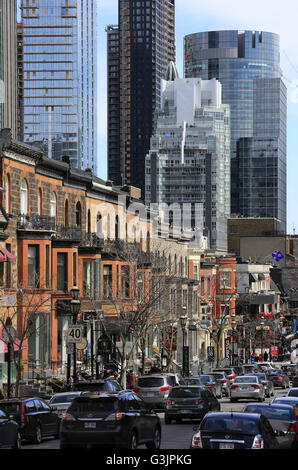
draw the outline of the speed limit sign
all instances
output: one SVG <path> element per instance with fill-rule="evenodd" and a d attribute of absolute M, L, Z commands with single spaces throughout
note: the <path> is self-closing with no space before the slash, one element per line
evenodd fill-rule
<path fill-rule="evenodd" d="M 70 343 L 79 343 L 82 341 L 83 331 L 83 326 L 81 325 L 70 325 L 68 329 L 68 333 L 67 342 Z"/>

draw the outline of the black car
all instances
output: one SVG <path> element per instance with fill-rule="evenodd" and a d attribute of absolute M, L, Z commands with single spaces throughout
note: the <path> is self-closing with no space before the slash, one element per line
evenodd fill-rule
<path fill-rule="evenodd" d="M 281 387 L 284 389 L 288 388 L 290 386 L 290 382 L 288 376 L 280 369 L 268 369 L 266 373 L 267 373 L 267 377 L 273 382 L 274 387 Z"/>
<path fill-rule="evenodd" d="M 136 449 L 139 444 L 146 444 L 148 449 L 156 449 L 160 448 L 161 438 L 161 424 L 160 419 L 156 413 L 146 405 L 146 403 L 135 393 L 129 390 L 124 390 L 117 393 L 102 393 L 97 395 L 81 396 L 74 399 L 62 419 L 60 429 L 60 449 L 75 447 L 111 446 L 124 449 Z"/>
<path fill-rule="evenodd" d="M 297 377 L 298 374 L 297 365 L 295 364 L 287 364 L 285 365 L 281 365 L 281 369 L 289 378 L 292 382 L 294 377 Z"/>
<path fill-rule="evenodd" d="M 32 398 L 17 398 L 0 400 L 0 410 L 2 410 L 15 421 L 18 423 L 20 435 L 22 440 L 29 440 L 39 445 L 44 437 L 54 436 L 55 438 L 59 438 L 59 423 L 60 421 L 57 415 L 45 401 L 37 397 Z"/>
<path fill-rule="evenodd" d="M 21 449 L 21 436 L 20 436 L 18 423 L 11 419 L 4 411 L 0 410 L 0 449 L 6 448 L 17 449 Z"/>
<path fill-rule="evenodd" d="M 237 450 L 244 449 L 278 449 L 279 445 L 272 427 L 270 423 L 266 417 L 260 414 L 251 413 L 229 412 L 222 412 L 218 413 L 208 413 L 202 421 L 199 428 L 193 437 L 190 448 L 196 449 L 233 449 Z"/>
<path fill-rule="evenodd" d="M 245 371 L 243 366 L 241 365 L 237 365 L 239 366 L 233 366 L 233 368 L 235 371 L 238 377 L 239 376 L 245 375 Z"/>
<path fill-rule="evenodd" d="M 103 379 L 83 381 L 79 381 L 74 383 L 73 387 L 73 391 L 85 391 L 89 393 L 90 392 L 114 392 L 121 391 L 122 389 L 121 385 L 119 384 L 117 380 L 109 378 L 105 379 Z"/>
<path fill-rule="evenodd" d="M 170 392 L 166 403 L 165 414 L 165 424 L 170 424 L 173 419 L 180 423 L 182 419 L 202 419 L 208 411 L 215 410 L 220 411 L 220 404 L 216 397 L 204 386 L 179 386 L 177 387 L 173 387 Z"/>

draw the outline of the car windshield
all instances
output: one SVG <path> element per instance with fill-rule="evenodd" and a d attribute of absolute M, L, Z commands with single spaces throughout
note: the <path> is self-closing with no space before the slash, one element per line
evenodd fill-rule
<path fill-rule="evenodd" d="M 280 407 L 276 406 L 276 407 L 272 405 L 268 406 L 248 405 L 245 409 L 246 412 L 255 413 L 259 413 L 263 415 L 268 419 L 286 421 L 290 421 L 294 419 L 293 410 L 291 409 L 287 409 Z"/>
<path fill-rule="evenodd" d="M 78 396 L 77 394 L 66 394 L 68 395 L 55 396 L 50 400 L 49 404 L 57 404 L 62 403 L 60 404 L 66 403 L 70 403 L 74 398 Z"/>
<path fill-rule="evenodd" d="M 208 383 L 212 382 L 212 378 L 209 376 L 200 376 L 199 380 L 200 379 L 203 383 Z"/>
<path fill-rule="evenodd" d="M 298 397 L 298 388 L 293 389 L 289 390 L 288 396 Z"/>
<path fill-rule="evenodd" d="M 77 412 L 81 413 L 90 412 L 113 412 L 117 410 L 118 400 L 114 398 L 106 397 L 95 398 L 87 397 L 80 397 L 74 399 L 71 404 L 69 408 L 69 412 Z"/>
<path fill-rule="evenodd" d="M 186 388 L 182 387 L 184 388 L 174 388 L 170 391 L 169 396 L 169 397 L 174 398 L 190 398 L 194 397 L 199 398 L 201 397 L 201 389 L 199 388 L 194 387 L 190 388 Z"/>
<path fill-rule="evenodd" d="M 164 378 L 152 377 L 144 378 L 139 378 L 137 383 L 139 387 L 149 387 L 147 388 L 154 387 L 162 387 L 164 384 Z"/>
<path fill-rule="evenodd" d="M 185 379 L 185 383 L 188 385 L 201 385 L 201 380 L 197 378 L 193 378 L 191 379 Z"/>
<path fill-rule="evenodd" d="M 259 433 L 258 427 L 258 423 L 255 419 L 251 419 L 248 417 L 214 417 L 209 416 L 203 423 L 199 429 L 204 430 L 211 432 L 227 432 L 244 434 L 255 435 Z"/>
<path fill-rule="evenodd" d="M 257 377 L 253 376 L 242 376 L 240 377 L 236 377 L 234 381 L 234 385 L 236 383 L 256 383 L 258 382 Z"/>

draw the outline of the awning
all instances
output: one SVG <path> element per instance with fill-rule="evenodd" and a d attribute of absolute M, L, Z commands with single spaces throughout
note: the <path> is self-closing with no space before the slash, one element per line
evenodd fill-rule
<path fill-rule="evenodd" d="M 265 275 L 263 273 L 259 273 L 258 275 L 258 279 L 261 281 L 265 280 Z"/>
<path fill-rule="evenodd" d="M 7 256 L 9 262 L 16 262 L 16 259 L 6 248 L 0 247 L 0 251 L 6 256 Z"/>
<path fill-rule="evenodd" d="M 258 282 L 258 279 L 256 275 L 252 273 L 249 273 L 249 281 L 250 283 L 254 282 Z"/>
<path fill-rule="evenodd" d="M 6 343 L 1 339 L 2 337 L 2 328 L 0 328 L 0 353 L 6 353 L 8 352 L 7 343 Z M 20 348 L 20 340 L 18 339 L 16 339 L 14 343 L 14 351 L 18 351 Z M 27 346 L 23 344 L 21 350 L 27 349 Z"/>

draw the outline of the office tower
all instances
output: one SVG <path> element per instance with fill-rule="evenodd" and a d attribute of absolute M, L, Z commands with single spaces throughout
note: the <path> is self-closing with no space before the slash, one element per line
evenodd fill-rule
<path fill-rule="evenodd" d="M 91 168 L 97 172 L 97 145 L 96 141 L 97 127 L 96 119 L 97 115 L 96 102 L 97 79 L 96 66 L 97 61 L 96 50 L 96 2 L 92 0 L 56 0 L 52 2 L 45 0 L 22 0 L 21 5 L 23 28 L 24 56 L 24 141 L 34 145 L 43 146 L 46 156 L 60 161 L 63 155 L 69 156 L 72 166 L 84 169 Z"/>
<path fill-rule="evenodd" d="M 230 185 L 230 109 L 228 105 L 222 104 L 221 96 L 222 92 L 221 85 L 217 80 L 185 79 L 175 78 L 175 74 L 167 73 L 168 77 L 172 75 L 173 81 L 162 81 L 162 104 L 156 115 L 156 123 L 151 142 L 150 150 L 146 158 L 146 184 L 145 199 L 146 203 L 167 204 L 170 212 L 175 212 L 175 203 L 180 205 L 182 224 L 196 229 L 201 222 L 199 204 L 203 205 L 203 224 L 209 236 L 210 248 L 220 250 L 227 250 L 227 220 L 230 215 L 230 192 L 226 190 Z M 170 225 L 177 225 L 179 214 L 178 210 L 178 216 L 173 213 L 171 221 L 169 216 Z"/>
<path fill-rule="evenodd" d="M 230 105 L 231 111 L 231 210 L 232 214 L 244 215 L 248 212 L 242 212 L 243 204 L 240 199 L 239 155 L 237 158 L 237 146 L 240 138 L 252 138 L 258 128 L 258 138 L 270 138 L 277 139 L 279 157 L 277 171 L 279 176 L 276 190 L 285 193 L 286 183 L 286 109 L 284 105 L 286 89 L 281 79 L 279 35 L 273 33 L 257 31 L 232 31 L 213 31 L 187 35 L 184 40 L 185 64 L 185 76 L 206 79 L 216 78 L 222 83 L 223 97 L 223 102 Z M 256 92 L 258 79 L 266 79 L 267 91 L 272 90 L 272 96 L 277 93 L 280 108 L 275 107 L 277 114 L 274 121 L 278 123 L 278 134 L 268 126 L 268 114 L 266 108 L 269 104 L 268 99 Z M 277 214 L 275 211 L 270 212 L 269 205 L 265 212 L 269 215 L 281 219 L 282 229 L 286 229 L 286 199 L 280 194 Z M 254 126 L 256 114 L 258 118 L 258 126 Z M 266 161 L 262 163 L 264 169 L 267 165 Z M 267 124 L 266 130 L 262 121 Z M 251 158 L 250 167 L 254 164 Z M 266 204 L 266 197 L 262 203 Z M 271 184 L 270 179 L 267 184 Z M 257 215 L 257 211 L 252 215 Z"/>
<path fill-rule="evenodd" d="M 0 91 L 0 128 L 11 128 L 13 137 L 17 138 L 17 6 L 16 1 L 10 0 L 1 0 L 0 5 Z"/>
<path fill-rule="evenodd" d="M 141 188 L 144 197 L 145 175 L 145 157 L 149 150 L 155 109 L 160 105 L 160 82 L 170 61 L 175 62 L 175 0 L 119 0 L 119 44 L 120 130 L 119 142 L 120 148 L 117 162 L 113 153 L 108 153 L 109 167 L 108 178 L 116 184 L 129 184 Z M 111 135 L 112 130 L 109 126 L 107 134 Z"/>
<path fill-rule="evenodd" d="M 17 138 L 20 142 L 24 140 L 24 117 L 23 113 L 24 103 L 24 75 L 23 52 L 24 51 L 23 44 L 23 24 L 18 22 L 17 27 L 17 100 L 18 104 L 17 108 L 18 112 L 18 125 Z"/>

